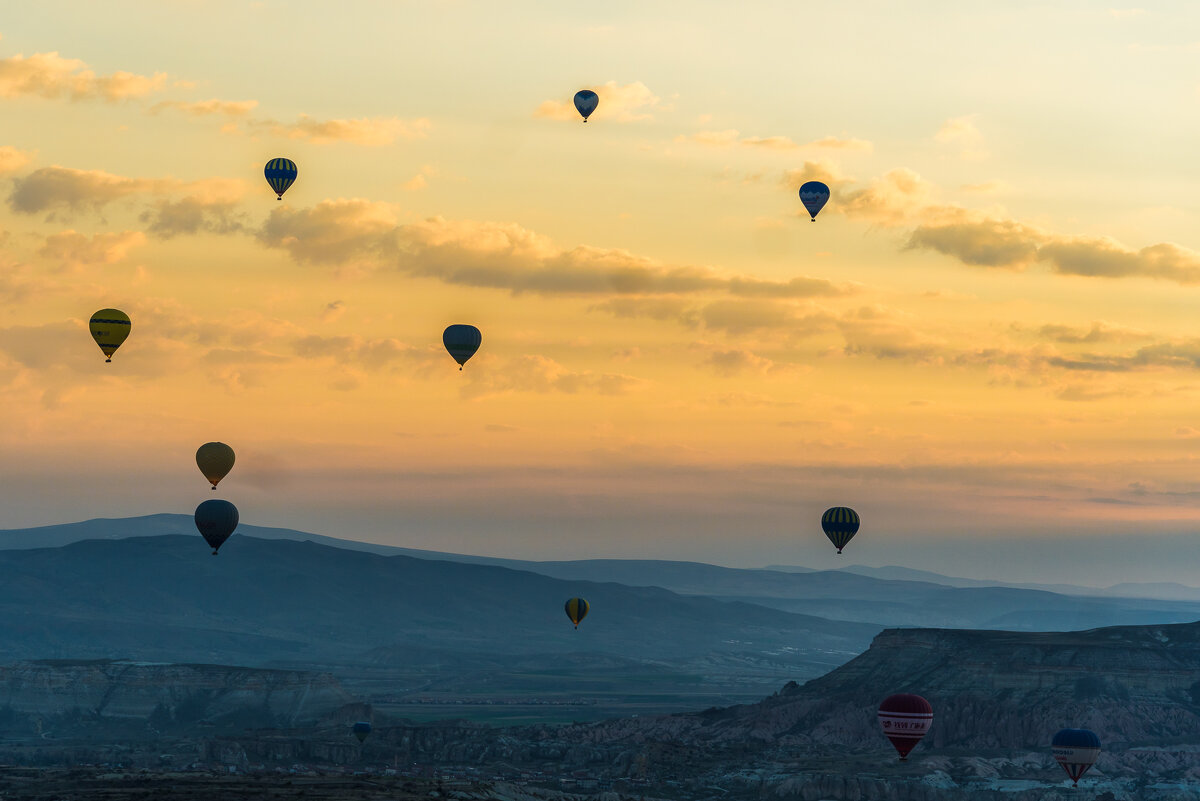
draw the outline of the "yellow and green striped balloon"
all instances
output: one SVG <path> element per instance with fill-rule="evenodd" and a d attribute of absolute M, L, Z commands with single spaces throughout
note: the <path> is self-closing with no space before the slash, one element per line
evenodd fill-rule
<path fill-rule="evenodd" d="M 130 318 L 122 311 L 115 309 L 101 309 L 93 314 L 89 322 L 89 330 L 95 341 L 106 357 L 106 362 L 111 362 L 113 355 L 130 334 L 131 328 Z"/>
<path fill-rule="evenodd" d="M 826 535 L 837 549 L 837 553 L 841 554 L 842 550 L 858 531 L 860 526 L 860 518 L 854 510 L 847 507 L 834 507 L 825 511 L 821 518 L 822 527 Z"/>
<path fill-rule="evenodd" d="M 573 623 L 577 629 L 579 624 L 588 613 L 590 607 L 587 601 L 581 598 L 576 597 L 568 600 L 565 605 L 565 610 L 568 617 Z"/>

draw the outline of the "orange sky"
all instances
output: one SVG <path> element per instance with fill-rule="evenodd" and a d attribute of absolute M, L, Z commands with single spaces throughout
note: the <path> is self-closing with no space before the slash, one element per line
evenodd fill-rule
<path fill-rule="evenodd" d="M 37 4 L 8 13 L 0 31 L 0 101 L 8 121 L 0 145 L 0 297 L 8 329 L 0 340 L 3 527 L 192 509 L 207 493 L 191 456 L 202 441 L 221 439 L 237 449 L 238 465 L 220 489 L 249 521 L 426 548 L 528 557 L 655 556 L 745 564 L 838 565 L 816 522 L 825 506 L 845 503 L 862 512 L 864 531 L 847 552 L 864 564 L 903 563 L 967 575 L 1085 581 L 1190 580 L 1179 554 L 1197 555 L 1200 331 L 1195 323 L 1200 267 L 1193 151 L 1200 129 L 1200 51 L 1186 37 L 1200 14 L 1184 2 L 1144 10 L 1088 4 L 977 9 L 868 3 L 854 10 L 764 1 L 749 15 L 722 3 L 559 5 L 433 2 Z M 85 331 L 91 312 L 113 305 L 133 318 L 130 340 L 107 365 Z M 479 326 L 484 346 L 461 374 L 439 344 L 441 329 L 457 321 Z M 262 163 L 279 155 L 297 161 L 301 177 L 280 204 L 262 180 Z M 835 195 L 815 225 L 802 213 L 795 189 L 807 179 L 826 180 Z M 585 127 L 569 101 L 585 85 L 600 93 L 600 107 Z"/>

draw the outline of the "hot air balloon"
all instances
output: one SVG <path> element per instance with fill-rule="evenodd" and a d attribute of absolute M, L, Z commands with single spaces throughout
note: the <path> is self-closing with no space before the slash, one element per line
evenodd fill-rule
<path fill-rule="evenodd" d="M 583 118 L 585 124 L 590 116 L 598 106 L 599 99 L 597 94 L 593 90 L 584 89 L 576 93 L 574 97 L 574 105 Z"/>
<path fill-rule="evenodd" d="M 296 164 L 288 158 L 274 158 L 267 162 L 264 169 L 265 178 L 270 186 L 277 194 L 277 200 L 281 200 L 282 196 L 297 178 L 298 172 Z"/>
<path fill-rule="evenodd" d="M 463 366 L 477 351 L 481 344 L 481 332 L 475 326 L 463 324 L 455 324 L 447 327 L 443 334 L 443 342 L 446 349 L 460 366 L 460 372 Z"/>
<path fill-rule="evenodd" d="M 363 721 L 353 723 L 352 732 L 360 743 L 364 742 L 372 731 L 372 727 L 371 723 Z"/>
<path fill-rule="evenodd" d="M 568 617 L 573 623 L 577 629 L 579 624 L 586 616 L 590 608 L 588 602 L 584 599 L 576 597 L 568 600 L 565 605 L 565 610 Z"/>
<path fill-rule="evenodd" d="M 208 442 L 199 447 L 196 453 L 196 462 L 201 472 L 212 485 L 212 489 L 215 491 L 220 480 L 228 474 L 234 465 L 235 459 L 235 453 L 231 447 L 221 442 Z"/>
<path fill-rule="evenodd" d="M 816 181 L 808 181 L 799 188 L 799 196 L 803 205 L 810 214 L 811 220 L 815 223 L 815 218 L 830 198 L 830 191 L 828 186 L 822 182 Z"/>
<path fill-rule="evenodd" d="M 881 728 L 898 752 L 901 761 L 906 761 L 907 756 L 928 731 L 931 725 L 933 717 L 932 707 L 928 701 L 920 696 L 912 694 L 896 694 L 888 697 L 881 704 L 878 711 L 878 718 Z"/>
<path fill-rule="evenodd" d="M 122 311 L 115 309 L 101 309 L 93 314 L 89 322 L 89 329 L 94 339 L 106 357 L 106 362 L 111 362 L 112 356 L 129 335 L 131 330 L 131 322 L 129 317 Z"/>
<path fill-rule="evenodd" d="M 217 555 L 220 547 L 231 535 L 237 527 L 239 520 L 239 514 L 237 509 L 230 501 L 215 499 L 210 499 L 201 503 L 195 511 L 194 517 L 197 528 L 213 551 L 213 555 Z"/>
<path fill-rule="evenodd" d="M 1062 767 L 1072 781 L 1076 787 L 1079 780 L 1096 761 L 1101 749 L 1101 742 L 1094 732 L 1084 729 L 1063 729 L 1054 735 L 1052 742 L 1052 752 L 1055 759 Z"/>
<path fill-rule="evenodd" d="M 860 525 L 860 518 L 854 510 L 846 507 L 833 507 L 823 513 L 821 521 L 824 532 L 840 554 L 845 546 L 854 536 L 858 532 Z"/>

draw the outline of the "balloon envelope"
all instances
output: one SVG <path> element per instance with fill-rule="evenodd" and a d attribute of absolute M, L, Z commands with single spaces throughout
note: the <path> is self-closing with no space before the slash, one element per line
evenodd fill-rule
<path fill-rule="evenodd" d="M 878 718 L 881 728 L 898 752 L 902 761 L 906 760 L 907 756 L 928 731 L 931 726 L 933 715 L 932 707 L 927 700 L 920 696 L 912 694 L 895 694 L 885 699 L 881 704 L 878 711 Z"/>
<path fill-rule="evenodd" d="M 1052 739 L 1052 752 L 1055 759 L 1063 768 L 1076 787 L 1079 780 L 1096 761 L 1101 749 L 1101 742 L 1094 732 L 1084 729 L 1061 729 Z"/>
<path fill-rule="evenodd" d="M 361 744 L 367 737 L 372 732 L 372 727 L 371 723 L 363 721 L 353 723 L 352 732 Z"/>
<path fill-rule="evenodd" d="M 860 526 L 860 518 L 854 510 L 847 507 L 834 507 L 825 511 L 822 516 L 822 528 L 826 535 L 837 549 L 837 553 L 842 554 L 842 550 L 858 531 Z"/>
<path fill-rule="evenodd" d="M 584 599 L 576 597 L 568 600 L 565 605 L 565 610 L 568 617 L 577 629 L 579 624 L 586 616 L 590 608 L 588 602 Z"/>
<path fill-rule="evenodd" d="M 810 214 L 811 218 L 814 222 L 816 216 L 827 202 L 830 196 L 830 191 L 827 185 L 818 181 L 810 181 L 802 185 L 799 190 L 799 196 L 803 205 Z"/>
<path fill-rule="evenodd" d="M 599 97 L 594 91 L 585 89 L 576 93 L 574 97 L 574 105 L 583 118 L 585 122 L 598 106 Z"/>
<path fill-rule="evenodd" d="M 237 509 L 230 501 L 215 499 L 203 501 L 196 509 L 194 517 L 197 528 L 213 551 L 213 555 L 217 555 L 219 547 L 231 536 L 239 522 L 239 514 Z"/>
<path fill-rule="evenodd" d="M 443 336 L 444 347 L 461 367 L 475 354 L 481 344 L 481 332 L 475 326 L 463 324 L 456 324 L 448 326 L 444 331 Z"/>
<path fill-rule="evenodd" d="M 122 311 L 115 309 L 101 309 L 93 314 L 89 321 L 89 330 L 94 339 L 106 357 L 106 361 L 111 362 L 111 357 L 129 335 L 131 330 L 131 322 L 129 317 Z"/>
<path fill-rule="evenodd" d="M 215 490 L 219 481 L 228 474 L 234 465 L 235 459 L 235 453 L 231 447 L 221 442 L 210 442 L 200 446 L 196 454 L 196 461 L 199 469 Z"/>
<path fill-rule="evenodd" d="M 275 158 L 267 162 L 264 169 L 265 178 L 272 189 L 277 193 L 278 199 L 282 199 L 282 194 L 293 184 L 297 177 L 298 171 L 296 164 L 288 158 Z"/>

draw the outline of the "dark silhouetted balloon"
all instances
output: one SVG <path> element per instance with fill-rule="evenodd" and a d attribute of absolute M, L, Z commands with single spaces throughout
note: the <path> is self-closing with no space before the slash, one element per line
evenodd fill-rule
<path fill-rule="evenodd" d="M 93 314 L 89 322 L 89 330 L 94 339 L 106 357 L 106 362 L 111 362 L 113 355 L 130 334 L 131 328 L 130 318 L 122 311 L 115 309 L 101 309 Z"/>
<path fill-rule="evenodd" d="M 273 158 L 265 165 L 264 172 L 265 177 L 272 190 L 277 193 L 277 199 L 281 200 L 283 195 L 294 182 L 299 174 L 296 164 L 288 158 Z"/>
<path fill-rule="evenodd" d="M 860 518 L 854 510 L 846 507 L 834 507 L 825 511 L 822 516 L 822 527 L 824 532 L 840 554 L 847 543 L 853 538 L 860 528 Z"/>
<path fill-rule="evenodd" d="M 1063 729 L 1054 735 L 1052 742 L 1052 752 L 1055 759 L 1061 766 L 1076 786 L 1079 780 L 1096 761 L 1101 749 L 1101 742 L 1094 732 L 1084 729 Z"/>
<path fill-rule="evenodd" d="M 568 617 L 577 629 L 579 624 L 586 616 L 590 608 L 588 602 L 584 599 L 576 597 L 568 600 L 565 605 L 565 610 Z"/>
<path fill-rule="evenodd" d="M 220 547 L 231 535 L 237 527 L 239 520 L 239 514 L 237 508 L 230 501 L 215 499 L 203 501 L 197 508 L 194 517 L 197 528 L 213 551 L 213 555 L 217 555 Z"/>
<path fill-rule="evenodd" d="M 353 723 L 352 732 L 360 743 L 364 742 L 372 731 L 372 727 L 371 723 L 363 721 Z"/>
<path fill-rule="evenodd" d="M 463 366 L 477 351 L 481 344 L 481 332 L 475 326 L 463 324 L 455 324 L 447 327 L 443 334 L 443 342 L 446 349 L 460 366 L 460 372 Z"/>
<path fill-rule="evenodd" d="M 905 761 L 908 755 L 925 735 L 931 726 L 933 715 L 932 707 L 928 701 L 920 696 L 912 694 L 896 694 L 888 697 L 881 704 L 878 711 L 878 718 L 881 728 L 899 754 L 901 761 Z"/>
<path fill-rule="evenodd" d="M 584 89 L 576 93 L 574 97 L 574 104 L 577 110 L 582 116 L 585 123 L 598 106 L 599 99 L 597 94 L 591 90 Z"/>
<path fill-rule="evenodd" d="M 830 191 L 827 185 L 818 181 L 808 181 L 799 188 L 799 196 L 805 208 L 810 214 L 811 220 L 815 223 L 815 218 L 830 198 Z"/>
<path fill-rule="evenodd" d="M 212 485 L 212 489 L 215 491 L 220 480 L 228 474 L 234 465 L 235 459 L 235 453 L 231 447 L 221 442 L 208 442 L 198 448 L 196 455 L 196 462 L 203 475 Z"/>

